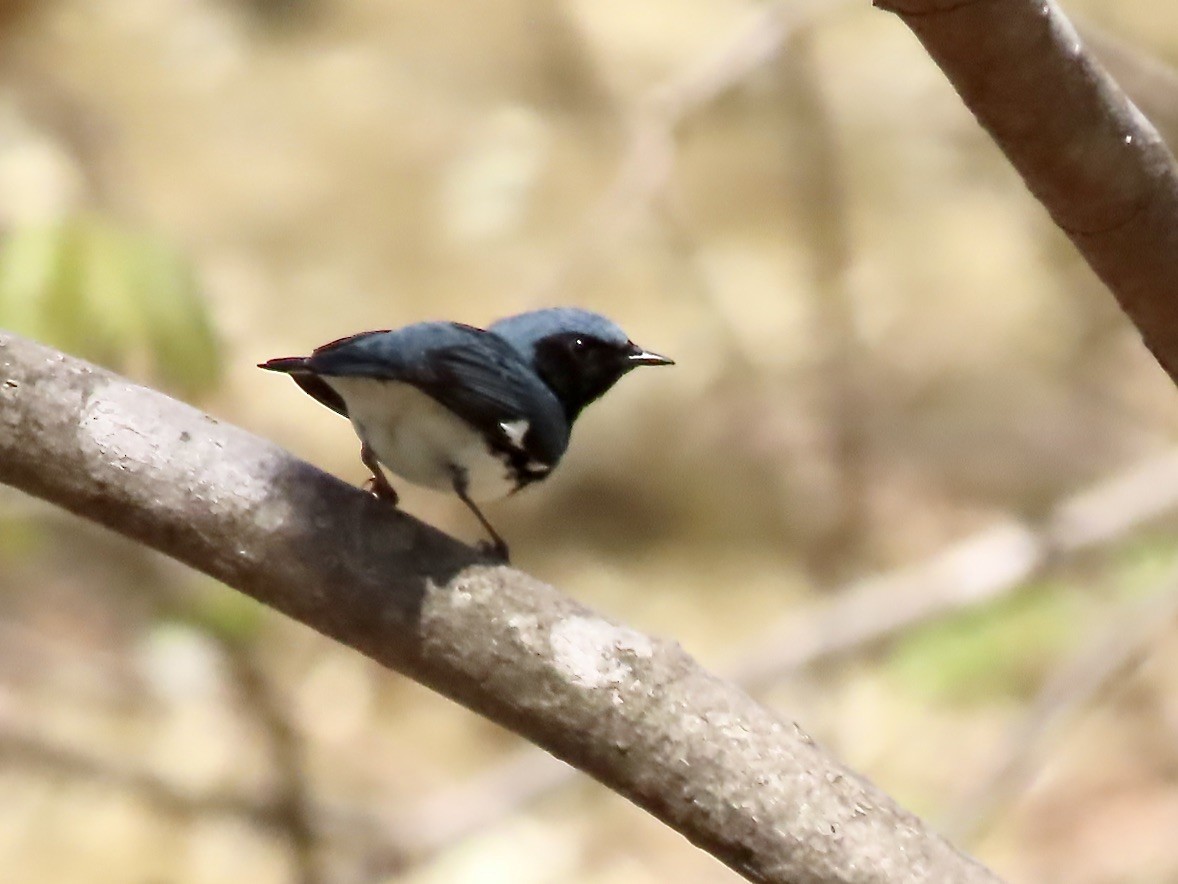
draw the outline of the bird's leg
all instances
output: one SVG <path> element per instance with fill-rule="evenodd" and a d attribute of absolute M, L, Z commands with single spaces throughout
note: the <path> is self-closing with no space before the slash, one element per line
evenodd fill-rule
<path fill-rule="evenodd" d="M 360 455 L 362 462 L 372 473 L 372 477 L 364 483 L 364 488 L 379 499 L 387 501 L 395 507 L 399 501 L 398 494 L 388 481 L 381 468 L 374 452 L 367 442 L 362 442 Z"/>
<path fill-rule="evenodd" d="M 492 540 L 481 542 L 477 545 L 480 551 L 499 560 L 505 564 L 510 562 L 508 545 L 493 527 L 468 495 L 467 486 L 468 481 L 465 470 L 452 468 L 454 490 L 458 497 L 476 517 Z"/>

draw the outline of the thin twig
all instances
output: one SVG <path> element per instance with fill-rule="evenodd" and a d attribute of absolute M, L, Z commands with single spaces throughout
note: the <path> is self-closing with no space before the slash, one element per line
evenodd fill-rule
<path fill-rule="evenodd" d="M 129 791 L 161 812 L 182 819 L 221 815 L 238 817 L 264 829 L 285 830 L 281 811 L 276 804 L 237 793 L 220 791 L 189 794 L 167 779 L 112 757 L 107 757 L 56 743 L 45 737 L 12 729 L 6 724 L 0 731 L 0 765 L 39 769 L 58 775 L 105 784 Z"/>
<path fill-rule="evenodd" d="M 289 719 L 281 701 L 263 673 L 251 650 L 239 641 L 216 637 L 225 653 L 245 710 L 259 723 L 269 743 L 270 753 L 279 782 L 273 803 L 283 832 L 291 845 L 300 884 L 321 884 L 324 880 L 316 852 L 316 834 L 311 796 L 304 767 L 304 748 L 301 736 Z"/>
<path fill-rule="evenodd" d="M 993 767 L 948 816 L 944 829 L 956 842 L 971 843 L 984 833 L 1003 804 L 1024 790 L 1043 761 L 1049 739 L 1060 733 L 1065 724 L 1091 705 L 1117 681 L 1129 674 L 1142 662 L 1155 642 L 1172 629 L 1178 614 L 1178 574 L 1173 574 L 1148 598 L 1130 604 L 1097 641 L 1089 643 L 1048 680 L 1019 724 L 1012 730 Z"/>
<path fill-rule="evenodd" d="M 551 292 L 561 290 L 574 274 L 662 200 L 671 181 L 676 161 L 676 132 L 683 123 L 740 84 L 780 52 L 788 37 L 801 27 L 848 5 L 848 0 L 774 0 L 753 13 L 711 51 L 695 59 L 646 92 L 631 109 L 620 111 L 628 135 L 614 180 L 587 213 L 580 230 L 531 296 L 534 301 L 546 300 Z"/>
<path fill-rule="evenodd" d="M 421 862 L 462 840 L 498 822 L 577 779 L 577 771 L 548 754 L 526 745 L 506 759 L 489 766 L 469 780 L 441 791 L 413 804 L 409 810 L 386 815 L 386 823 L 375 828 L 398 833 L 395 840 L 375 845 L 369 866 L 376 874 L 388 874 L 407 862 Z"/>
<path fill-rule="evenodd" d="M 805 552 L 815 575 L 826 585 L 854 571 L 854 561 L 868 529 L 868 441 L 865 429 L 866 404 L 860 395 L 859 374 L 862 351 L 847 271 L 853 260 L 841 142 L 822 87 L 814 45 L 814 27 L 796 29 L 778 62 L 779 74 L 788 88 L 791 114 L 788 163 L 794 171 L 794 202 L 806 215 L 799 234 L 810 260 L 812 312 L 816 356 L 809 370 L 809 383 L 818 394 L 817 411 L 822 420 L 831 476 L 823 489 L 829 509 L 818 536 Z M 790 500 L 789 489 L 782 489 L 783 500 Z M 780 463 L 774 471 L 784 477 Z"/>
<path fill-rule="evenodd" d="M 806 667 L 875 645 L 918 625 L 997 600 L 1018 590 L 1061 556 L 1112 544 L 1152 521 L 1178 510 L 1178 453 L 1177 449 L 1146 461 L 1058 502 L 1039 528 L 1012 519 L 975 534 L 914 567 L 854 581 L 836 594 L 835 600 L 775 628 L 727 672 L 750 691 L 760 691 Z"/>

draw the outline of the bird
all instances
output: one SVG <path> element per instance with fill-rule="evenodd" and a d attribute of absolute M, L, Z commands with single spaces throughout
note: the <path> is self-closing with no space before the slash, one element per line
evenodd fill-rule
<path fill-rule="evenodd" d="M 509 316 L 483 328 L 452 321 L 424 321 L 400 328 L 361 332 L 321 345 L 308 356 L 274 358 L 258 364 L 261 369 L 288 374 L 312 398 L 350 420 L 361 443 L 360 459 L 372 476 L 364 485 L 375 496 L 397 507 L 400 499 L 381 466 L 412 484 L 454 493 L 475 516 L 491 540 L 478 546 L 483 553 L 509 563 L 510 548 L 475 503 L 500 499 L 549 477 L 568 448 L 572 426 L 586 406 L 603 396 L 620 378 L 638 366 L 672 365 L 674 360 L 637 346 L 615 322 L 597 313 L 577 307 L 549 307 Z"/>

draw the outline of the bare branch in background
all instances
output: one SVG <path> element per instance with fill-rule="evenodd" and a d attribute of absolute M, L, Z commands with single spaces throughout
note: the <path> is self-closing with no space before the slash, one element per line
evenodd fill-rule
<path fill-rule="evenodd" d="M 1142 662 L 1152 645 L 1172 629 L 1178 616 L 1178 575 L 1171 575 L 1160 588 L 1143 601 L 1134 602 L 1098 641 L 1090 644 L 1064 666 L 1046 683 L 1022 721 L 1010 735 L 992 770 L 950 814 L 945 828 L 956 840 L 971 841 L 982 835 L 1002 805 L 1024 790 L 1042 763 L 1048 739 L 1098 699 L 1114 682 L 1128 674 Z"/>
<path fill-rule="evenodd" d="M 657 640 L 609 621 L 522 572 L 486 564 L 472 550 L 262 440 L 96 367 L 7 333 L 0 333 L 0 480 L 100 523 L 203 571 L 530 739 L 638 804 L 750 880 L 766 882 L 993 881 L 993 873 L 961 854 L 872 785 L 834 761 L 805 734 L 700 667 L 673 642 Z"/>
<path fill-rule="evenodd" d="M 872 646 L 920 625 L 990 603 L 1014 592 L 1063 556 L 1097 548 L 1122 540 L 1161 516 L 1178 511 L 1178 449 L 1144 462 L 1058 502 L 1049 512 L 1040 528 L 1012 519 L 980 531 L 912 567 L 853 581 L 817 610 L 796 617 L 775 628 L 727 672 L 746 689 L 757 693 L 809 666 Z"/>
<path fill-rule="evenodd" d="M 283 830 L 280 811 L 271 803 L 228 792 L 189 794 L 166 779 L 118 759 L 103 756 L 63 745 L 40 735 L 12 729 L 5 724 L 0 730 L 0 765 L 39 770 L 125 789 L 160 812 L 180 818 L 223 815 L 241 818 L 261 828 Z"/>
<path fill-rule="evenodd" d="M 284 796 L 257 798 L 242 792 L 224 789 L 195 792 L 144 767 L 107 753 L 99 753 L 66 744 L 54 738 L 22 728 L 6 718 L 0 718 L 0 768 L 90 783 L 125 791 L 157 813 L 183 821 L 220 817 L 234 818 L 279 837 L 290 837 L 289 813 Z M 377 845 L 389 868 L 400 867 L 395 860 L 398 845 L 405 840 L 376 821 L 373 817 L 344 808 L 320 805 L 313 810 L 315 822 L 328 840 L 359 852 Z M 305 881 L 308 866 L 298 870 Z"/>
<path fill-rule="evenodd" d="M 388 873 L 405 860 L 422 861 L 442 852 L 459 841 L 504 821 L 512 814 L 581 779 L 577 770 L 530 745 L 525 745 L 506 759 L 488 767 L 467 781 L 441 791 L 394 813 L 380 813 L 368 821 L 373 830 L 397 832 L 396 837 L 383 848 L 378 844 L 372 858 L 373 871 Z"/>
<path fill-rule="evenodd" d="M 846 275 L 852 263 L 852 246 L 843 160 L 843 147 L 825 95 L 814 47 L 814 27 L 797 28 L 777 62 L 778 73 L 787 89 L 791 122 L 785 147 L 794 187 L 791 201 L 807 214 L 799 230 L 811 265 L 811 290 L 817 358 L 809 370 L 819 400 L 818 413 L 822 415 L 831 474 L 823 493 L 831 510 L 822 531 L 806 552 L 822 586 L 853 573 L 868 529 L 868 441 L 865 424 L 867 409 L 860 395 L 859 373 L 862 353 L 852 293 Z M 791 495 L 783 488 L 782 495 L 787 501 Z"/>
<path fill-rule="evenodd" d="M 971 110 L 1015 166 L 1030 189 L 1116 297 L 1165 371 L 1178 380 L 1178 254 L 1178 167 L 1159 134 L 1087 51 L 1076 31 L 1053 0 L 1010 0 L 964 3 L 954 0 L 876 0 L 876 5 L 896 13 L 917 36 Z"/>
<path fill-rule="evenodd" d="M 676 131 L 681 124 L 731 90 L 779 53 L 788 37 L 797 30 L 848 4 L 848 0 L 798 0 L 794 2 L 773 2 L 756 11 L 732 33 L 719 42 L 714 50 L 694 60 L 648 91 L 631 110 L 622 112 L 629 135 L 614 180 L 585 218 L 582 229 L 537 291 L 537 295 L 560 289 L 582 265 L 623 234 L 635 220 L 662 202 L 673 173 L 676 159 Z"/>
<path fill-rule="evenodd" d="M 85 655 L 79 655 L 75 646 L 63 640 L 50 638 L 38 630 L 10 623 L 0 623 L 0 679 L 17 684 L 50 681 L 67 692 L 98 696 L 112 707 L 129 708 L 141 700 L 143 687 L 141 675 L 121 655 L 89 649 Z"/>
<path fill-rule="evenodd" d="M 293 854 L 298 884 L 320 884 L 325 880 L 317 856 L 316 829 L 304 762 L 304 748 L 302 740 L 284 708 L 282 700 L 270 684 L 251 650 L 239 641 L 217 638 L 219 645 L 225 652 L 234 681 L 243 702 L 244 711 L 253 716 L 263 730 L 278 779 L 278 784 L 272 804 L 281 830 L 289 842 Z"/>

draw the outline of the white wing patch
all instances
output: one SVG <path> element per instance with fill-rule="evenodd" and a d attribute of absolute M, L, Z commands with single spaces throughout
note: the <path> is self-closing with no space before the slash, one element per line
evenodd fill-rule
<path fill-rule="evenodd" d="M 504 421 L 500 422 L 499 426 L 508 442 L 512 447 L 522 450 L 524 447 L 524 439 L 530 427 L 529 423 L 525 418 L 512 421 Z"/>

